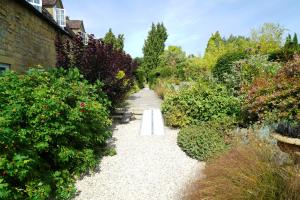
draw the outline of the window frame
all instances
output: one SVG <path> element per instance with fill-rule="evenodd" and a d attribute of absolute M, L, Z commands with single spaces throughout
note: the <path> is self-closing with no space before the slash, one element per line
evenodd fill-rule
<path fill-rule="evenodd" d="M 35 8 L 41 12 L 42 12 L 42 0 L 25 0 L 29 3 Z M 39 1 L 39 3 L 35 3 L 35 1 Z"/>
<path fill-rule="evenodd" d="M 10 69 L 10 66 L 12 65 L 5 63 L 0 63 L 0 74 L 5 71 Z"/>
<path fill-rule="evenodd" d="M 56 6 L 54 7 L 53 8 L 53 16 L 55 20 L 60 27 L 66 27 L 66 10 L 62 8 L 57 8 Z M 63 16 L 62 14 L 63 12 Z"/>

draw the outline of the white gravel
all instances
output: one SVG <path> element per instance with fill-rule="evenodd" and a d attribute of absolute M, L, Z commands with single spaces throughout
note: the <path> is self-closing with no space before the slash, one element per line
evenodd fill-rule
<path fill-rule="evenodd" d="M 194 180 L 201 169 L 203 169 L 205 164 L 192 159 L 186 156 L 177 145 L 176 141 L 178 130 L 173 130 L 166 127 L 165 135 L 161 136 L 140 136 L 139 131 L 141 120 L 135 120 L 127 124 L 117 125 L 113 135 L 117 140 L 116 145 L 117 155 L 110 157 L 104 157 L 100 164 L 100 171 L 90 176 L 87 176 L 75 183 L 80 194 L 74 200 L 174 200 L 182 198 L 182 191 L 187 184 Z M 137 107 L 141 106 L 146 107 L 151 106 L 151 104 L 159 104 L 160 102 L 151 90 L 144 89 L 137 94 L 138 98 L 132 98 L 130 104 L 133 104 Z"/>

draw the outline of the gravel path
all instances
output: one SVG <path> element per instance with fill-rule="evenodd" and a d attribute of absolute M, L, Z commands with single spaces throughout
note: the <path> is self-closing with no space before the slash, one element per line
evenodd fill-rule
<path fill-rule="evenodd" d="M 77 182 L 77 188 L 81 193 L 74 199 L 79 200 L 172 200 L 181 199 L 182 195 L 182 190 L 186 184 L 193 180 L 200 169 L 204 168 L 204 163 L 191 159 L 184 154 L 176 144 L 176 140 L 178 131 L 166 128 L 165 135 L 161 136 L 140 136 L 139 131 L 141 120 L 135 120 L 127 124 L 117 125 L 113 135 L 117 139 L 116 144 L 117 155 L 112 157 L 104 157 L 100 165 L 100 172 L 83 178 Z M 153 108 L 158 108 L 161 102 L 153 92 L 148 89 L 144 89 L 130 97 L 128 102 L 130 106 L 140 109 Z"/>

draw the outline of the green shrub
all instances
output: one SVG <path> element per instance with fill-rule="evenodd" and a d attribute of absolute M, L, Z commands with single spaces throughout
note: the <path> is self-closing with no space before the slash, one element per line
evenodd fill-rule
<path fill-rule="evenodd" d="M 146 81 L 146 74 L 144 70 L 140 67 L 139 66 L 135 73 L 135 78 L 139 88 L 144 88 L 144 85 Z"/>
<path fill-rule="evenodd" d="M 226 148 L 225 137 L 227 129 L 232 128 L 233 122 L 232 120 L 225 120 L 221 122 L 217 121 L 205 122 L 198 125 L 193 125 L 185 127 L 181 129 L 178 135 L 177 142 L 184 152 L 191 157 L 195 159 L 204 161 L 223 151 Z"/>
<path fill-rule="evenodd" d="M 178 93 L 172 94 L 167 95 L 162 105 L 162 111 L 166 120 L 166 124 L 176 127 L 182 127 L 186 125 L 192 124 L 196 124 L 204 121 L 208 121 L 217 119 L 221 119 L 228 116 L 237 117 L 240 113 L 240 104 L 239 99 L 230 95 L 224 86 L 211 82 L 199 81 L 188 87 L 181 89 Z"/>
<path fill-rule="evenodd" d="M 198 80 L 199 78 L 206 79 L 211 79 L 211 71 L 209 68 L 205 67 L 205 64 L 203 64 L 203 59 L 202 59 L 199 57 L 191 57 L 187 59 L 187 60 L 184 67 L 184 76 L 185 80 L 189 81 L 194 80 Z"/>
<path fill-rule="evenodd" d="M 268 61 L 268 56 L 258 55 L 253 55 L 248 58 L 233 62 L 232 65 L 232 73 L 230 74 L 225 74 L 224 77 L 224 82 L 228 89 L 232 89 L 236 91 L 234 92 L 239 92 L 241 88 L 250 85 L 256 77 L 267 75 L 274 76 L 278 71 L 281 67 L 281 64 L 274 62 Z"/>
<path fill-rule="evenodd" d="M 10 71 L 3 73 L 0 77 L 0 172 L 0 199 L 58 199 L 69 199 L 75 194 L 74 176 L 94 168 L 107 138 L 111 136 L 109 128 L 111 124 L 108 110 L 109 102 L 103 93 L 99 81 L 94 85 L 90 85 L 81 76 L 77 69 L 66 71 L 62 69 L 54 69 L 50 71 L 45 71 L 41 69 L 32 69 L 22 76 Z"/>
<path fill-rule="evenodd" d="M 218 81 L 223 83 L 225 80 L 225 75 L 228 74 L 232 74 L 232 64 L 236 61 L 243 59 L 247 57 L 247 54 L 243 52 L 231 52 L 223 55 L 218 59 L 216 64 L 213 68 L 212 71 L 213 75 Z"/>

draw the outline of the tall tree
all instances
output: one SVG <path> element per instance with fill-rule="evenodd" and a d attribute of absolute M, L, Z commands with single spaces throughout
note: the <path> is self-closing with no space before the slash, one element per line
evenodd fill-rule
<path fill-rule="evenodd" d="M 107 44 L 114 45 L 116 42 L 116 38 L 113 32 L 112 31 L 111 27 L 109 30 L 105 35 L 103 39 L 104 43 Z"/>
<path fill-rule="evenodd" d="M 153 69 L 155 69 L 159 66 L 160 62 L 160 56 L 164 51 L 165 47 L 165 43 L 168 37 L 167 31 L 163 23 L 159 23 L 155 25 L 154 23 L 153 23 L 150 31 L 149 31 L 147 39 L 145 41 L 143 49 L 144 59 L 143 63 L 143 67 L 146 73 L 147 78 L 149 78 L 149 75 Z"/>
<path fill-rule="evenodd" d="M 221 36 L 218 30 L 216 33 L 215 31 L 214 35 L 213 33 L 209 40 L 205 51 L 207 53 L 211 51 L 214 51 L 214 49 L 219 48 L 223 45 L 224 45 L 224 41 Z"/>
<path fill-rule="evenodd" d="M 279 24 L 269 23 L 265 23 L 258 29 L 253 29 L 251 33 L 251 37 L 252 41 L 256 43 L 257 48 L 259 48 L 260 53 L 266 54 L 280 50 L 282 42 L 282 38 L 284 33 L 286 29 L 280 25 Z"/>
<path fill-rule="evenodd" d="M 123 50 L 124 48 L 124 43 L 125 37 L 124 39 L 124 34 L 119 34 L 117 38 L 116 39 L 115 48 L 119 50 Z"/>
<path fill-rule="evenodd" d="M 123 34 L 120 34 L 116 37 L 114 33 L 113 34 L 111 27 L 108 32 L 106 34 L 103 39 L 103 42 L 106 44 L 112 45 L 114 49 L 121 50 L 123 51 L 124 47 L 124 41 L 125 39 Z"/>
<path fill-rule="evenodd" d="M 299 49 L 299 45 L 297 35 L 298 34 L 294 33 L 293 42 L 293 47 L 297 52 Z"/>
<path fill-rule="evenodd" d="M 284 47 L 286 49 L 291 48 L 292 44 L 292 39 L 290 34 L 288 34 L 288 35 L 285 42 Z"/>

